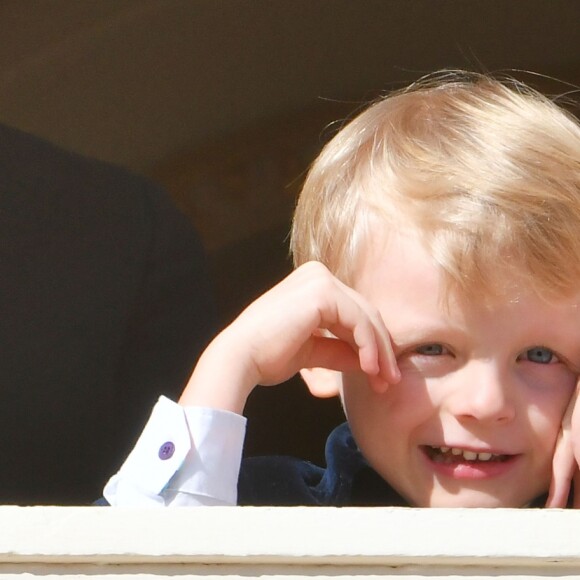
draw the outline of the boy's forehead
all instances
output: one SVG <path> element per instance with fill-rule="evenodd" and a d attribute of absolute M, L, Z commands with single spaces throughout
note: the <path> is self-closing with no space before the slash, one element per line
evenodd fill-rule
<path fill-rule="evenodd" d="M 366 292 L 379 293 L 386 290 L 393 295 L 407 293 L 409 284 L 414 285 L 417 290 L 422 290 L 432 295 L 441 293 L 443 274 L 442 269 L 426 249 L 418 234 L 412 230 L 399 228 L 388 231 L 373 227 L 359 251 L 358 262 L 353 274 L 353 288 Z"/>
<path fill-rule="evenodd" d="M 521 265 L 514 263 L 492 265 L 485 276 L 485 287 L 476 285 L 463 287 L 438 263 L 419 232 L 410 228 L 385 229 L 375 226 L 368 230 L 370 234 L 360 248 L 358 264 L 353 273 L 352 285 L 355 289 L 378 297 L 382 294 L 408 302 L 415 300 L 436 300 L 448 312 L 458 307 L 463 308 L 477 304 L 477 308 L 496 309 L 517 304 L 533 295 L 539 299 L 538 304 L 545 303 L 546 307 L 566 305 L 570 309 L 580 308 L 580 283 L 569 292 L 556 295 L 542 288 Z"/>

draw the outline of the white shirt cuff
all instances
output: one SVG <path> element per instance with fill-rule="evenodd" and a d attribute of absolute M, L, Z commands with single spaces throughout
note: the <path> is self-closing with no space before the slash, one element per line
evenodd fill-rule
<path fill-rule="evenodd" d="M 184 408 L 164 397 L 160 397 L 145 428 L 135 446 L 118 473 L 109 480 L 104 490 L 104 495 L 111 505 L 119 506 L 156 505 L 170 505 L 177 497 L 176 505 L 235 505 L 237 496 L 237 483 L 242 453 L 246 421 L 242 416 L 226 411 L 196 407 Z M 189 503 L 186 496 L 192 496 Z"/>

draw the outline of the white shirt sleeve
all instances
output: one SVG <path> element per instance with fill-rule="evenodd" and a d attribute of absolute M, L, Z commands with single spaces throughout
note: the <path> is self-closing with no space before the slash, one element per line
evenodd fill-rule
<path fill-rule="evenodd" d="M 112 506 L 188 506 L 235 505 L 237 498 L 237 484 L 245 433 L 246 419 L 242 416 L 226 411 L 197 407 L 182 407 L 164 397 L 160 397 L 137 443 L 117 474 L 112 477 L 104 488 L 104 496 Z"/>

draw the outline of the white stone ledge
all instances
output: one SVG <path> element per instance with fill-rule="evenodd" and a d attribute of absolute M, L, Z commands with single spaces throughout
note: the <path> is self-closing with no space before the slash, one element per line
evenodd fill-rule
<path fill-rule="evenodd" d="M 0 510 L 0 573 L 1 577 L 67 576 L 160 578 L 173 576 L 214 578 L 255 577 L 276 579 L 327 576 L 339 578 L 396 576 L 441 578 L 453 575 L 465 577 L 526 578 L 552 576 L 580 579 L 580 511 L 556 510 L 489 510 L 377 508 L 215 508 L 141 509 L 2 506 Z"/>

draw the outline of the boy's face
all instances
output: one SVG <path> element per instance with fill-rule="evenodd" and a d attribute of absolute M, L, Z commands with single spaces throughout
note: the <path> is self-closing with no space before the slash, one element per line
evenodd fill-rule
<path fill-rule="evenodd" d="M 343 376 L 343 401 L 356 441 L 374 469 L 413 505 L 427 507 L 522 507 L 549 488 L 553 450 L 565 408 L 575 387 L 580 361 L 580 297 L 548 303 L 523 289 L 515 287 L 487 306 L 453 296 L 446 302 L 442 299 L 442 280 L 439 269 L 417 240 L 403 234 L 390 236 L 389 243 L 368 253 L 357 278 L 356 290 L 378 308 L 390 332 L 403 379 L 384 394 L 373 392 L 361 372 Z"/>

